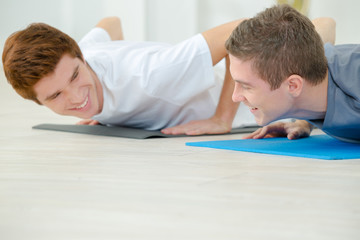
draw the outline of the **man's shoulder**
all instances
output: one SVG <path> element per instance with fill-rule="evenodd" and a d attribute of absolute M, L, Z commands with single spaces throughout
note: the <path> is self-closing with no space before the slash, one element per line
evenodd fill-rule
<path fill-rule="evenodd" d="M 106 42 L 111 41 L 111 39 L 108 33 L 104 29 L 97 27 L 95 28 L 94 28 L 85 35 L 79 42 L 79 47 L 84 46 L 88 44 L 100 42 Z"/>

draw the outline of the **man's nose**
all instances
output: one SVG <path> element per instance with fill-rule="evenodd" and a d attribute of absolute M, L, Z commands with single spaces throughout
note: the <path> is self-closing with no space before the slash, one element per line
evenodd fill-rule
<path fill-rule="evenodd" d="M 241 102 L 245 100 L 245 98 L 242 92 L 241 86 L 239 84 L 235 84 L 235 86 L 232 97 L 233 102 Z"/>

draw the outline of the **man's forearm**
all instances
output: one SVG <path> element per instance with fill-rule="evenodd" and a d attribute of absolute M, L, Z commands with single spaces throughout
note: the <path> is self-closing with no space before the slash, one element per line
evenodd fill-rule
<path fill-rule="evenodd" d="M 232 79 L 229 69 L 229 65 L 230 61 L 228 56 L 226 56 L 226 69 L 224 82 L 219 101 L 216 111 L 215 116 L 223 122 L 227 123 L 231 126 L 234 118 L 238 109 L 239 103 L 236 103 L 232 101 L 232 96 L 234 88 L 234 82 Z"/>

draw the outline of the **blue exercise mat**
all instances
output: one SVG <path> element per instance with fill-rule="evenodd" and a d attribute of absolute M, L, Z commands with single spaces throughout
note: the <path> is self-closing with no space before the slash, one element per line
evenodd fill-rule
<path fill-rule="evenodd" d="M 213 148 L 260 153 L 291 156 L 332 160 L 345 159 L 353 159 L 360 158 L 360 144 L 349 143 L 341 141 L 326 135 L 315 135 L 307 138 L 303 138 L 295 140 L 289 140 L 285 138 L 248 139 L 213 141 L 193 142 L 186 143 L 187 146 L 192 146 Z"/>

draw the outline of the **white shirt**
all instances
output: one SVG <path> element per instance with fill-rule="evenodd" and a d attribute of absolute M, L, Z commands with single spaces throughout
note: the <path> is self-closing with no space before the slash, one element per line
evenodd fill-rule
<path fill-rule="evenodd" d="M 223 82 L 215 79 L 210 52 L 207 44 L 201 33 L 176 45 L 172 45 L 164 43 L 146 42 L 112 41 L 106 31 L 101 28 L 94 28 L 80 41 L 79 45 L 87 62 L 97 75 L 102 85 L 104 99 L 103 110 L 92 118 L 104 124 L 133 127 L 151 130 L 156 130 L 181 124 L 191 121 L 210 118 L 215 112 Z M 247 107 L 241 106 L 238 112 L 239 117 L 234 120 L 233 126 L 256 125 L 252 115 Z"/>

